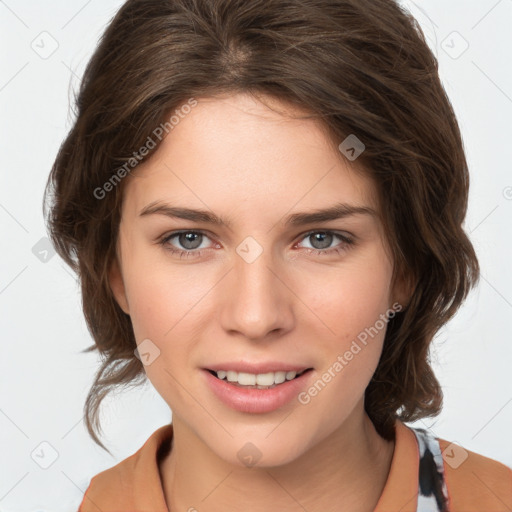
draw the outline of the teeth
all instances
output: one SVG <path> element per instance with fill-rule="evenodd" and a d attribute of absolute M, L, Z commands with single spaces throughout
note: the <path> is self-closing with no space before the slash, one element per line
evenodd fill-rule
<path fill-rule="evenodd" d="M 297 372 L 293 371 L 291 371 L 286 373 L 286 378 L 287 380 L 291 380 L 296 377 Z"/>
<path fill-rule="evenodd" d="M 237 383 L 244 386 L 272 386 L 275 384 L 280 384 L 288 380 L 294 379 L 297 375 L 297 371 L 292 371 L 284 372 L 286 371 L 271 372 L 260 374 L 252 374 L 243 372 L 227 371 L 221 370 L 216 372 L 218 378 L 222 380 L 226 378 L 228 382 Z"/>

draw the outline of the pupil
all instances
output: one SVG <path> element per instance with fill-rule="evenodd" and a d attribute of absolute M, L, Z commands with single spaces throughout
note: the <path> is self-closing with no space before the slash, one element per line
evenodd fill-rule
<path fill-rule="evenodd" d="M 193 249 L 197 248 L 200 244 L 201 242 L 201 238 L 200 238 L 202 235 L 198 233 L 182 233 L 179 237 L 179 241 L 182 246 L 187 249 Z M 199 240 L 199 243 L 196 242 Z"/>
<path fill-rule="evenodd" d="M 331 244 L 333 235 L 328 233 L 323 232 L 321 233 L 316 233 L 310 236 L 310 238 L 312 238 L 312 246 L 317 249 L 321 249 L 328 248 Z M 320 242 L 319 247 L 314 244 L 318 242 Z M 315 243 L 313 243 L 314 240 Z"/>

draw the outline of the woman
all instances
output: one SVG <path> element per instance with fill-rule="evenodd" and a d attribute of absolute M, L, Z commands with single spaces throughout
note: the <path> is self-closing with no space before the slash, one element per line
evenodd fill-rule
<path fill-rule="evenodd" d="M 85 406 L 88 430 L 97 443 L 99 404 L 113 387 L 149 380 L 172 409 L 172 423 L 157 430 L 137 453 L 91 479 L 79 511 L 269 510 L 426 511 L 509 510 L 512 505 L 511 471 L 506 466 L 403 423 L 440 413 L 443 394 L 428 362 L 428 349 L 436 332 L 453 316 L 480 275 L 476 254 L 463 229 L 468 193 L 468 170 L 458 124 L 438 76 L 437 64 L 415 20 L 391 0 L 355 1 L 128 0 L 112 20 L 86 70 L 77 101 L 77 118 L 55 161 L 47 188 L 54 194 L 48 221 L 54 245 L 81 278 L 84 312 L 97 349 L 104 357 Z"/>

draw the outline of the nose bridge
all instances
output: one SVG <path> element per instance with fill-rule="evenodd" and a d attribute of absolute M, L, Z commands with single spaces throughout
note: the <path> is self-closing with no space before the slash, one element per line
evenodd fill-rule
<path fill-rule="evenodd" d="M 286 292 L 287 288 L 278 280 L 279 271 L 276 267 L 271 250 L 265 250 L 253 237 L 247 237 L 236 249 L 234 264 L 227 287 L 227 299 L 223 303 L 223 310 L 221 314 L 224 329 L 238 331 L 248 338 L 256 339 L 261 338 L 271 331 L 281 328 L 288 329 L 292 318 L 289 299 Z"/>

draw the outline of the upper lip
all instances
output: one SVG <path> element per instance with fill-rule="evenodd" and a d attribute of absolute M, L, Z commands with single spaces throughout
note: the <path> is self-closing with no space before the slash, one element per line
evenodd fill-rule
<path fill-rule="evenodd" d="M 295 371 L 299 373 L 312 367 L 305 365 L 296 365 L 282 362 L 274 361 L 255 363 L 244 361 L 240 361 L 236 362 L 227 362 L 210 365 L 204 369 L 218 371 L 222 370 L 248 373 L 253 374 L 261 374 L 280 371 Z"/>

